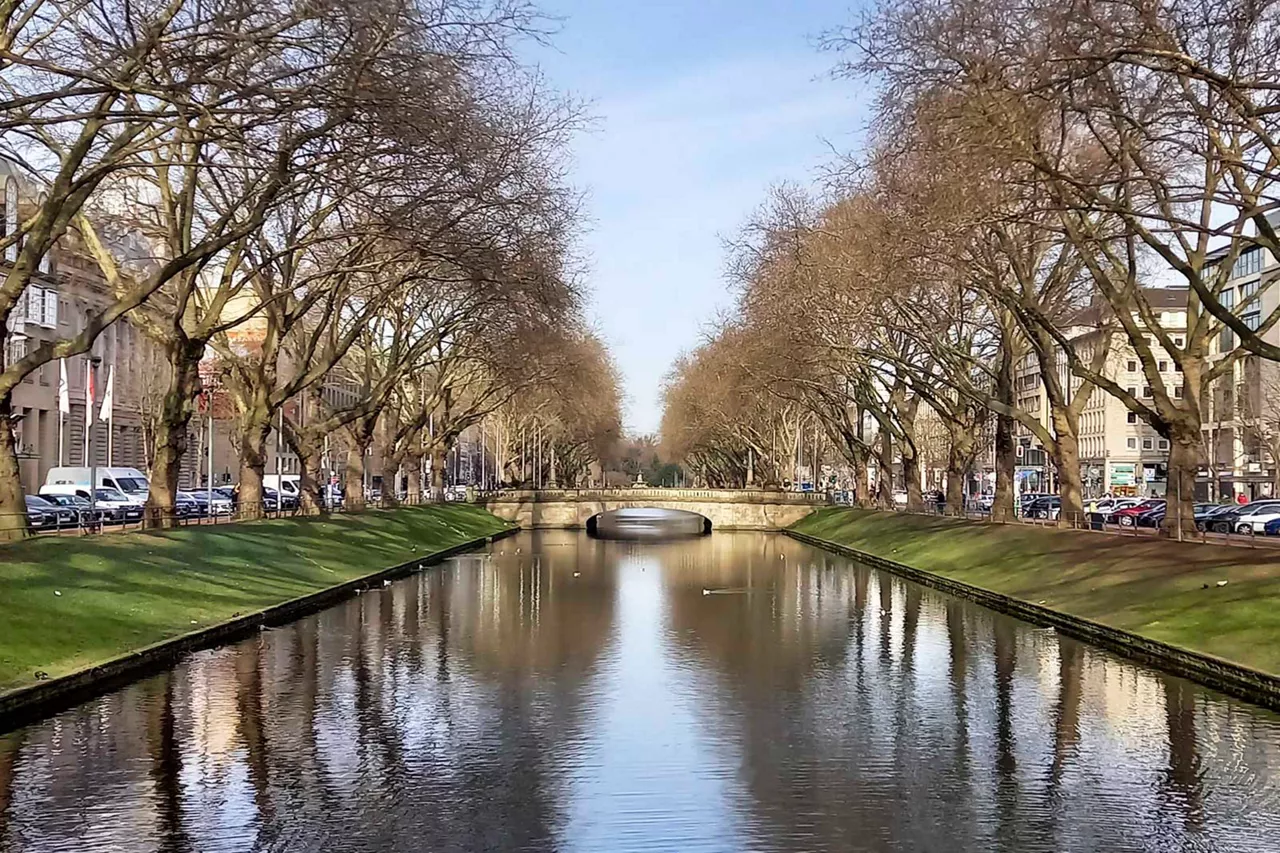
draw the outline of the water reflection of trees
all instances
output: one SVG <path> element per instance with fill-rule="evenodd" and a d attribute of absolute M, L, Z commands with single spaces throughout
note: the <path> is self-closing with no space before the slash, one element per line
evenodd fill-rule
<path fill-rule="evenodd" d="M 576 537 L 551 535 L 545 547 L 486 559 L 468 558 L 230 648 L 200 655 L 174 672 L 126 689 L 19 735 L 0 739 L 0 850 L 117 850 L 203 851 L 332 848 L 357 851 L 521 849 L 549 847 L 560 816 L 556 761 L 581 728 L 581 688 L 611 631 L 613 591 L 609 573 L 578 570 L 579 549 L 597 547 Z M 128 827 L 123 837 L 102 831 L 104 826 Z"/>
<path fill-rule="evenodd" d="M 1204 831 L 1205 766 L 1204 741 L 1236 748 L 1223 762 L 1280 768 L 1280 732 L 1272 718 L 1236 716 L 1230 738 L 1197 717 L 1197 706 L 1231 707 L 1175 680 L 1166 680 L 1072 641 L 887 576 L 780 543 L 743 545 L 732 571 L 718 558 L 714 570 L 688 572 L 707 562 L 694 556 L 668 588 L 671 635 L 681 654 L 712 673 L 703 719 L 717 741 L 741 753 L 742 780 L 751 796 L 748 818 L 775 849 L 974 849 L 991 850 L 1142 849 L 1151 836 L 1181 847 Z M 1249 831 L 1276 826 L 1275 787 L 1252 780 L 1239 788 L 1225 766 L 1219 784 L 1270 815 Z M 701 596 L 698 587 L 707 583 L 753 588 L 752 596 Z"/>

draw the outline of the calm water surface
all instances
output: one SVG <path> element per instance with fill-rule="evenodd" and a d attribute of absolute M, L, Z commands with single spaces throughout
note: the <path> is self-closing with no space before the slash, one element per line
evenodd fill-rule
<path fill-rule="evenodd" d="M 1055 635 L 776 536 L 722 533 L 670 543 L 603 542 L 570 531 L 521 536 L 236 646 L 197 655 L 175 669 L 0 739 L 0 851 L 642 851 L 1280 851 L 1280 718 Z"/>

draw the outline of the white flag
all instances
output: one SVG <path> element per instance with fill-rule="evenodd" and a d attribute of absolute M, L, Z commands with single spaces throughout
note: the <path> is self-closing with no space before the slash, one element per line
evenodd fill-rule
<path fill-rule="evenodd" d="M 70 413 L 70 403 L 69 386 L 66 368 L 66 362 L 64 358 L 60 360 L 60 372 L 58 390 L 58 404 L 60 413 L 65 415 Z"/>
<path fill-rule="evenodd" d="M 106 387 L 102 401 L 99 420 L 101 422 L 109 422 L 112 416 L 114 381 L 114 365 L 111 366 Z"/>

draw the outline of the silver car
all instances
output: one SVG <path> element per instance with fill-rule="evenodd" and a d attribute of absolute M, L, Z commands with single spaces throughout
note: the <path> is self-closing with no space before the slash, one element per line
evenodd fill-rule
<path fill-rule="evenodd" d="M 1280 501 L 1256 501 L 1242 507 L 1238 510 L 1234 529 L 1236 533 L 1251 533 L 1259 535 L 1264 534 L 1267 522 L 1280 517 Z"/>

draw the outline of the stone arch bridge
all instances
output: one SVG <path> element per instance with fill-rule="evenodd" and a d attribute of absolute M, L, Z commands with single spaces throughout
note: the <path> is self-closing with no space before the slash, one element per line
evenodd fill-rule
<path fill-rule="evenodd" d="M 824 494 L 757 490 L 660 488 L 511 490 L 489 493 L 478 501 L 493 514 L 526 528 L 586 528 L 590 519 L 602 513 L 625 508 L 655 508 L 681 510 L 698 514 L 708 521 L 713 529 L 738 530 L 779 530 L 797 521 L 828 502 Z"/>

